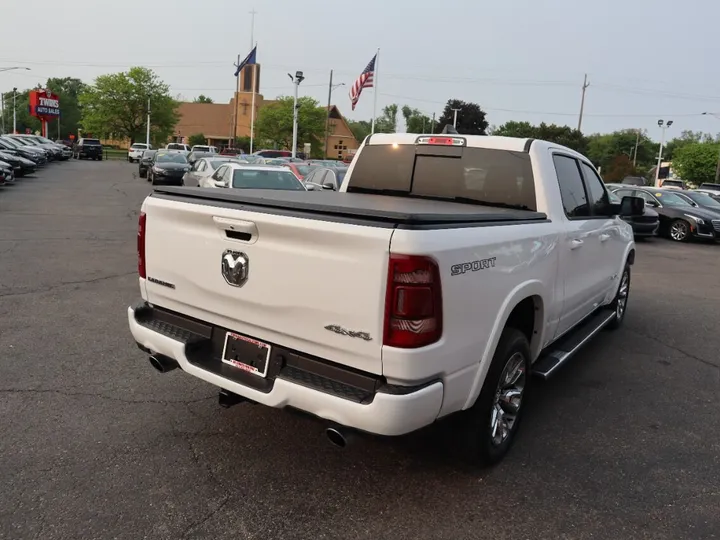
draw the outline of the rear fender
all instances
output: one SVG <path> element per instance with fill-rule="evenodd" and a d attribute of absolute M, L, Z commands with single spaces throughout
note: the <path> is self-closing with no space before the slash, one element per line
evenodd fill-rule
<path fill-rule="evenodd" d="M 489 339 L 486 345 L 476 370 L 474 380 L 466 402 L 463 409 L 472 407 L 480 393 L 491 362 L 501 335 L 511 313 L 520 302 L 529 297 L 537 296 L 542 300 L 539 314 L 536 310 L 534 334 L 531 343 L 531 349 L 532 361 L 539 355 L 541 344 L 545 342 L 547 301 L 551 296 L 545 284 L 537 280 L 532 280 L 521 284 L 511 291 L 503 303 Z"/>

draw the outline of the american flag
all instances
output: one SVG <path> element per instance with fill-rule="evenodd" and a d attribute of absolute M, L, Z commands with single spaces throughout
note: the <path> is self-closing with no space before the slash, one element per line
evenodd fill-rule
<path fill-rule="evenodd" d="M 352 110 L 354 111 L 357 103 L 364 88 L 373 88 L 373 83 L 377 53 L 368 64 L 358 78 L 351 87 L 349 95 L 352 103 Z"/>

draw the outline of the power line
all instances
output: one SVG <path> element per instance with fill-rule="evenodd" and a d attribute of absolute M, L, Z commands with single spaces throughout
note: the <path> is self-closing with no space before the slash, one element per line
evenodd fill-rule
<path fill-rule="evenodd" d="M 543 111 L 521 110 L 481 106 L 484 110 L 489 111 L 509 112 L 513 113 L 549 115 L 560 116 L 577 116 L 577 112 L 553 112 Z M 655 118 L 664 115 L 669 116 L 669 113 L 643 114 L 635 114 L 629 113 L 625 114 L 611 113 L 597 113 L 593 114 L 587 113 L 583 115 L 587 117 L 651 117 Z M 383 96 L 413 101 L 417 101 L 436 104 L 445 106 L 447 102 L 443 102 L 437 101 L 398 95 L 381 93 Z M 703 113 L 682 113 L 678 114 L 672 114 L 672 116 L 685 117 L 701 116 Z"/>

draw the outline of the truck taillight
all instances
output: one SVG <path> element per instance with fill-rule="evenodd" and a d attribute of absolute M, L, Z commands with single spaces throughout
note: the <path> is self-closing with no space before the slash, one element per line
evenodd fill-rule
<path fill-rule="evenodd" d="M 389 260 L 383 345 L 401 348 L 419 348 L 433 343 L 439 340 L 442 334 L 442 299 L 440 278 L 438 265 L 433 259 L 422 256 L 391 254 Z"/>
<path fill-rule="evenodd" d="M 138 273 L 141 278 L 146 278 L 145 244 L 146 232 L 146 214 L 140 212 L 138 224 L 137 242 L 138 262 Z"/>

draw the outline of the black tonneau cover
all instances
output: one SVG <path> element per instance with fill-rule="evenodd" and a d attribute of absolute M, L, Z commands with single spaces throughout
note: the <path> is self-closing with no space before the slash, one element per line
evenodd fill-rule
<path fill-rule="evenodd" d="M 473 204 L 395 196 L 327 191 L 294 191 L 251 189 L 217 189 L 189 187 L 156 186 L 152 196 L 176 200 L 192 199 L 201 204 L 224 206 L 230 205 L 251 211 L 291 211 L 301 217 L 311 218 L 315 214 L 411 226 L 420 226 L 486 223 L 511 223 L 548 220 L 546 214 L 533 211 L 500 208 Z"/>

